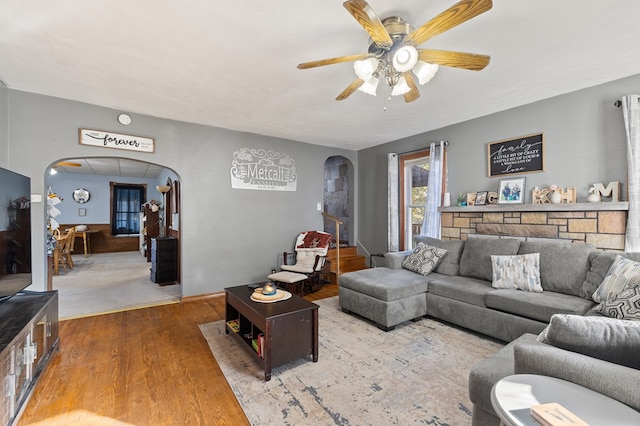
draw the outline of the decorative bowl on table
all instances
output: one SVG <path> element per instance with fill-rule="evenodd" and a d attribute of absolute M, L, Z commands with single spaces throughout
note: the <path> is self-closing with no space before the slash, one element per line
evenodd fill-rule
<path fill-rule="evenodd" d="M 276 295 L 277 291 L 277 287 L 276 286 L 273 282 L 269 281 L 267 282 L 266 282 L 262 288 L 262 294 L 266 296 L 269 296 Z"/>

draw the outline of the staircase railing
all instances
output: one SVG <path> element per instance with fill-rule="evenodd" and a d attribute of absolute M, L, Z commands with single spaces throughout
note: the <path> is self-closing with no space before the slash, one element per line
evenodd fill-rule
<path fill-rule="evenodd" d="M 335 237 L 336 243 L 336 284 L 338 283 L 338 279 L 340 274 L 340 225 L 344 223 L 337 218 L 323 211 L 322 214 L 325 217 L 335 222 L 336 226 L 336 239 Z"/>

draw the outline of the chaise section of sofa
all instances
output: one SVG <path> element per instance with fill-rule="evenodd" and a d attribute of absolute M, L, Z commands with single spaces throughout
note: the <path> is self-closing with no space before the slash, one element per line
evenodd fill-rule
<path fill-rule="evenodd" d="M 384 254 L 386 267 L 368 269 L 342 274 L 339 279 L 339 305 L 343 311 L 357 314 L 374 322 L 381 329 L 387 331 L 393 330 L 395 326 L 406 321 L 418 319 L 427 314 L 427 308 L 426 295 L 430 282 L 449 275 L 456 275 L 458 271 L 459 260 L 464 243 L 460 241 L 442 242 L 441 247 L 448 251 L 437 265 L 434 271 L 425 276 L 403 268 L 402 264 L 411 251 Z"/>
<path fill-rule="evenodd" d="M 404 269 L 393 269 L 384 267 L 357 271 L 341 275 L 339 279 L 339 304 L 342 310 L 348 313 L 352 312 L 364 317 L 376 323 L 378 327 L 386 331 L 390 330 L 400 323 L 425 316 L 427 312 L 425 294 L 428 289 L 428 282 L 436 276 L 426 277 Z"/>

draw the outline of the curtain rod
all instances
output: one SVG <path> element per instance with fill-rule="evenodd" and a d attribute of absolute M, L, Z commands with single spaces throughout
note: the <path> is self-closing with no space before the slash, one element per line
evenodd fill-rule
<path fill-rule="evenodd" d="M 395 155 L 405 155 L 414 153 L 424 151 L 429 149 L 429 147 L 424 147 L 426 148 L 422 148 L 409 151 L 405 152 L 398 153 Z M 440 141 L 438 142 L 443 142 L 445 147 L 449 145 L 449 142 L 447 141 Z"/>
<path fill-rule="evenodd" d="M 619 108 L 620 107 L 622 106 L 622 102 L 619 100 L 618 100 L 614 102 L 614 106 Z"/>

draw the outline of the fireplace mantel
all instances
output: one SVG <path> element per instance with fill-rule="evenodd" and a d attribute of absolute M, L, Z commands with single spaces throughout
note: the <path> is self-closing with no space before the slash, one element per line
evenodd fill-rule
<path fill-rule="evenodd" d="M 440 208 L 441 216 L 441 234 L 444 239 L 465 239 L 472 234 L 523 237 L 555 238 L 589 243 L 600 249 L 617 250 L 624 250 L 627 217 L 629 207 L 627 202 L 602 202 L 598 203 L 542 204 L 520 204 L 476 206 L 453 206 Z"/>
<path fill-rule="evenodd" d="M 439 212 L 479 212 L 483 213 L 500 212 L 562 212 L 585 211 L 628 211 L 628 202 L 600 202 L 598 203 L 572 203 L 550 204 L 507 204 L 476 206 L 459 206 L 441 207 Z"/>

